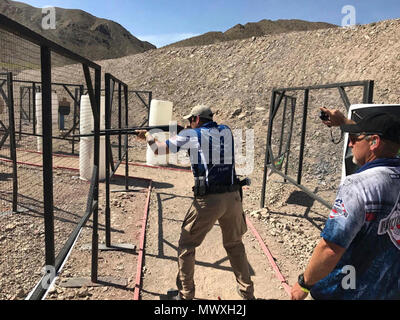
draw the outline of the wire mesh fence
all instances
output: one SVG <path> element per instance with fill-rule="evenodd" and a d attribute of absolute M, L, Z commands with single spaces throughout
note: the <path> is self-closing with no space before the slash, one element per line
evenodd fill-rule
<path fill-rule="evenodd" d="M 2 160 L 0 162 L 0 188 L 5 191 L 1 193 L 0 200 L 0 213 L 5 213 L 10 211 L 14 208 L 12 204 L 13 198 L 13 183 L 12 185 L 13 177 L 13 170 L 9 135 L 10 137 L 10 123 L 8 99 L 9 99 L 7 73 L 1 74 L 0 72 L 0 77 L 4 77 L 5 79 L 0 80 L 0 156 Z"/>
<path fill-rule="evenodd" d="M 325 200 L 327 196 L 334 197 L 334 192 L 339 184 L 342 176 L 341 171 L 344 153 L 343 146 L 344 140 L 340 128 L 328 128 L 320 121 L 320 107 L 340 110 L 343 114 L 347 115 L 351 103 L 372 103 L 373 81 L 348 82 L 347 83 L 297 88 L 274 89 L 270 111 L 266 157 L 266 162 L 261 200 L 261 208 L 265 203 L 266 182 L 269 173 L 279 173 L 283 179 L 299 186 L 310 196 L 319 201 L 329 208 L 331 199 Z"/>
<path fill-rule="evenodd" d="M 25 298 L 28 294 L 35 299 L 39 298 L 47 287 L 42 284 L 31 290 L 43 274 L 44 267 L 52 267 L 56 272 L 67 254 L 77 230 L 93 214 L 93 220 L 97 219 L 97 210 L 94 204 L 98 196 L 98 175 L 94 174 L 99 167 L 99 133 L 100 82 L 101 70 L 99 66 L 45 39 L 26 28 L 0 15 L 0 195 L 0 275 L 0 299 Z M 86 141 L 75 137 L 82 131 L 88 129 L 95 132 L 95 136 Z M 83 113 L 82 101 L 85 87 L 89 104 Z M 94 230 L 94 243 L 97 238 L 97 230 Z"/>
<path fill-rule="evenodd" d="M 134 127 L 149 126 L 149 115 L 152 98 L 152 91 L 146 91 L 128 90 L 128 127 Z M 131 151 L 128 156 L 130 161 L 137 161 L 139 157 L 144 157 L 143 152 L 142 144 L 136 140 L 134 136 L 130 135 L 128 137 L 128 144 Z M 144 161 L 144 159 L 139 159 Z"/>

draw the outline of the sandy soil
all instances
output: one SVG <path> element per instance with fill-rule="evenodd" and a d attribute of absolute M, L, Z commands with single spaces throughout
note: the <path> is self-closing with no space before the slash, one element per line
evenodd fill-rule
<path fill-rule="evenodd" d="M 192 176 L 191 172 L 130 166 L 132 176 L 151 179 L 153 183 L 147 224 L 142 284 L 140 295 L 140 300 L 165 300 L 168 289 L 175 288 L 175 279 L 177 272 L 177 244 L 183 219 L 192 202 L 191 186 Z M 245 208 L 252 223 L 271 252 L 278 267 L 289 284 L 293 285 L 312 251 L 304 245 L 314 246 L 324 221 L 324 216 L 320 214 L 321 205 L 315 203 L 310 207 L 288 204 L 274 211 L 272 207 L 261 211 L 261 218 L 253 214 L 259 205 L 254 198 L 257 190 L 247 189 L 245 196 Z M 49 299 L 105 299 L 132 300 L 134 291 L 138 249 L 135 253 L 117 252 L 100 252 L 99 275 L 127 280 L 128 285 L 122 289 L 111 283 L 98 288 L 63 288 L 63 282 L 71 278 L 90 277 L 90 251 L 82 250 L 82 246 L 91 241 L 90 223 L 84 230 L 55 286 L 50 292 Z M 236 291 L 235 279 L 222 244 L 221 233 L 217 224 L 208 235 L 203 244 L 197 249 L 195 274 L 196 290 L 196 299 L 207 300 L 241 300 Z M 113 237 L 117 242 L 128 242 L 139 246 L 139 237 L 145 202 L 145 193 L 113 193 L 112 197 Z M 255 287 L 255 294 L 258 299 L 273 300 L 285 300 L 289 297 L 268 260 L 254 234 L 249 230 L 244 237 L 244 241 Z M 295 248 L 304 254 L 300 256 L 286 241 L 285 234 L 276 234 L 278 227 L 277 222 L 287 226 L 298 225 L 300 231 L 293 229 Z M 294 192 L 299 192 L 293 187 L 287 186 L 282 194 L 282 201 Z M 275 217 L 276 223 L 270 222 L 270 218 L 262 215 L 267 211 Z M 280 185 L 279 181 L 271 179 L 271 184 Z"/>
<path fill-rule="evenodd" d="M 93 287 L 89 280 L 91 276 L 91 260 L 92 220 L 90 219 L 82 231 L 66 263 L 46 298 L 52 300 L 133 300 L 138 271 L 142 272 L 142 283 L 139 300 L 165 300 L 168 289 L 174 288 L 177 271 L 177 244 L 183 219 L 193 200 L 191 189 L 192 185 L 192 175 L 187 167 L 153 168 L 145 167 L 140 159 L 135 160 L 143 165 L 130 165 L 130 188 L 135 192 L 123 192 L 125 182 L 120 177 L 112 180 L 111 190 L 121 192 L 111 192 L 111 211 L 112 245 L 127 244 L 136 246 L 135 250 L 111 251 L 99 251 L 98 274 L 102 282 L 100 286 Z M 300 192 L 296 187 L 283 183 L 280 177 L 273 175 L 268 182 L 267 207 L 261 210 L 259 208 L 261 173 L 255 172 L 256 178 L 253 185 L 245 190 L 244 209 L 250 221 L 271 253 L 277 266 L 288 284 L 292 285 L 303 270 L 318 240 L 329 210 Z M 197 250 L 195 275 L 196 289 L 196 299 L 207 300 L 239 300 L 234 276 L 222 244 L 220 228 L 217 224 L 207 236 L 204 242 Z M 254 233 L 250 229 L 243 237 L 255 287 L 255 294 L 258 299 L 273 300 L 285 300 L 289 297 Z M 40 279 L 40 259 L 36 259 L 37 270 L 28 281 L 16 276 L 2 289 L 11 291 L 5 292 L 3 299 L 23 299 L 29 291 Z M 143 266 L 142 270 L 137 270 L 142 228 L 149 183 L 148 179 L 152 179 L 152 187 L 146 232 Z M 100 183 L 99 232 L 99 243 L 105 243 L 105 185 Z M 68 173 L 64 170 L 60 173 L 61 181 L 78 173 Z M 35 232 L 33 238 L 42 243 L 44 238 L 40 236 L 40 226 Z M 77 159 L 65 158 L 69 165 L 74 166 L 78 164 Z M 71 281 L 80 280 L 78 287 L 69 288 Z M 64 231 L 66 223 L 62 224 L 63 219 L 59 219 L 59 230 Z M 19 281 L 28 285 L 22 289 L 14 284 Z M 58 157 L 54 165 L 63 166 L 63 160 Z M 29 222 L 23 221 L 20 227 L 17 222 L 14 228 L 23 228 Z M 123 175 L 125 166 L 121 165 L 118 173 Z M 43 252 L 39 250 L 34 256 L 43 257 Z M 334 195 L 328 191 L 325 196 L 329 199 Z M 13 285 L 18 289 L 14 291 L 10 289 Z M 71 184 L 72 189 L 76 190 L 76 185 Z M 88 281 L 82 283 L 82 278 Z"/>

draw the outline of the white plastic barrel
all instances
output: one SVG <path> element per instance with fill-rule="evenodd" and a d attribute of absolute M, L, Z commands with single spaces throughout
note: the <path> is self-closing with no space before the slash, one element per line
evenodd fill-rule
<path fill-rule="evenodd" d="M 80 140 L 80 155 L 79 159 L 80 171 L 80 179 L 83 180 L 90 181 L 92 177 L 93 165 L 94 143 L 94 137 L 82 137 Z M 80 116 L 80 135 L 91 134 L 94 129 L 94 120 L 89 95 L 84 95 L 81 97 Z M 105 173 L 105 136 L 101 136 L 100 139 L 99 180 L 104 180 L 106 176 Z M 105 98 L 103 95 L 101 98 L 100 123 L 100 130 L 105 130 Z"/>
<path fill-rule="evenodd" d="M 42 128 L 43 124 L 42 119 L 42 93 L 36 93 L 35 95 L 36 107 L 36 134 L 42 135 L 43 132 Z M 59 105 L 57 93 L 53 92 L 52 95 L 52 134 L 54 135 L 58 126 L 58 109 Z M 37 151 L 41 152 L 42 150 L 43 144 L 42 139 L 41 137 L 37 137 Z"/>
<path fill-rule="evenodd" d="M 158 100 L 152 100 L 151 102 L 149 118 L 149 126 L 154 126 L 169 125 L 172 120 L 173 107 L 173 103 L 168 101 Z M 146 161 L 147 165 L 153 166 L 160 165 L 160 166 L 168 164 L 168 155 L 155 155 L 152 149 L 148 145 L 146 156 Z M 156 139 L 162 142 L 166 141 L 169 137 L 169 133 L 155 133 L 157 134 L 152 134 Z"/>

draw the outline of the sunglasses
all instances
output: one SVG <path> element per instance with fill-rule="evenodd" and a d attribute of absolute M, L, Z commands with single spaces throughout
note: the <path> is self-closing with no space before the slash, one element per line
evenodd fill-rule
<path fill-rule="evenodd" d="M 350 140 L 352 144 L 354 144 L 360 141 L 369 139 L 371 136 L 372 135 L 377 135 L 381 136 L 378 134 L 374 134 L 361 133 L 357 134 L 349 134 L 349 140 Z M 365 137 L 362 137 L 363 136 Z"/>
<path fill-rule="evenodd" d="M 363 134 L 349 134 L 349 140 L 350 140 L 352 144 L 354 144 L 365 139 L 370 136 Z"/>

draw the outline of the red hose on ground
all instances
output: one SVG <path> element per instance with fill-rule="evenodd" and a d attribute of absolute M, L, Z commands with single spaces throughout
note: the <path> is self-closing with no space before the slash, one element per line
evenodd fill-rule
<path fill-rule="evenodd" d="M 290 297 L 291 295 L 291 288 L 287 283 L 287 282 L 281 273 L 278 267 L 275 262 L 273 257 L 271 253 L 265 244 L 263 240 L 249 219 L 246 216 L 246 221 L 253 234 L 257 239 L 262 249 L 266 255 L 279 280 L 280 280 L 282 285 Z"/>

